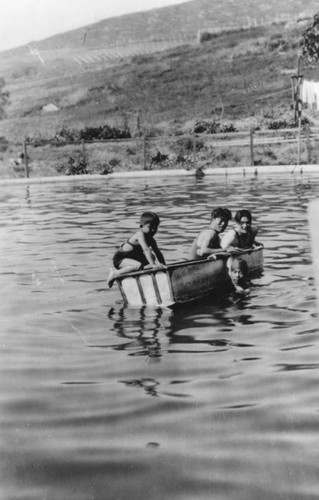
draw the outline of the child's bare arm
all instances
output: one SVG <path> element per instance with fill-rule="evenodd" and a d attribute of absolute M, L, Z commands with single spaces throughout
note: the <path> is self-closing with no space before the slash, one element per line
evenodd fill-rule
<path fill-rule="evenodd" d="M 154 259 L 150 249 L 145 239 L 144 233 L 141 231 L 137 231 L 134 236 L 135 236 L 138 243 L 141 246 L 145 256 L 150 265 L 153 266 L 155 265 Z"/>
<path fill-rule="evenodd" d="M 212 248 L 210 247 L 212 239 L 212 235 L 211 232 L 205 231 L 199 236 L 197 243 L 198 247 L 197 250 L 197 254 L 200 256 L 208 256 L 217 252 L 220 251 L 220 248 Z"/>
<path fill-rule="evenodd" d="M 224 235 L 221 241 L 221 246 L 223 250 L 228 250 L 228 251 L 237 249 L 238 248 L 237 244 L 238 245 L 235 231 L 232 230 L 230 231 Z"/>
<path fill-rule="evenodd" d="M 251 227 L 251 231 L 253 238 L 253 243 L 258 245 L 258 244 L 255 239 L 258 233 L 259 230 L 260 229 L 255 226 L 253 226 Z"/>
<path fill-rule="evenodd" d="M 259 231 L 260 230 L 256 227 L 252 228 L 254 229 L 253 235 L 254 237 L 253 246 L 255 247 L 259 247 L 264 245 L 260 242 L 256 240 L 256 237 Z"/>
<path fill-rule="evenodd" d="M 153 239 L 151 243 L 151 247 L 154 252 L 155 255 L 159 263 L 166 265 L 164 257 L 162 253 L 159 249 L 157 243 L 155 239 Z"/>

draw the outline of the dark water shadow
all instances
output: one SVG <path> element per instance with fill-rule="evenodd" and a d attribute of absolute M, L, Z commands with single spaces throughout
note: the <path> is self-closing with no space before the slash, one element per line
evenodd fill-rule
<path fill-rule="evenodd" d="M 116 350 L 126 350 L 130 356 L 146 356 L 153 359 L 160 358 L 169 351 L 170 346 L 177 344 L 183 346 L 192 344 L 195 350 L 201 346 L 201 353 L 206 345 L 209 352 L 213 349 L 224 350 L 230 345 L 234 345 L 234 339 L 228 337 L 234 328 L 233 314 L 236 314 L 236 322 L 245 325 L 253 324 L 252 315 L 245 309 L 250 307 L 250 298 L 239 294 L 230 294 L 232 295 L 219 297 L 210 296 L 190 304 L 178 305 L 172 309 L 144 307 L 139 308 L 125 307 L 111 307 L 107 314 L 108 321 L 111 320 L 112 330 L 121 340 L 128 340 L 112 347 Z M 201 334 L 205 328 L 205 339 Z"/>

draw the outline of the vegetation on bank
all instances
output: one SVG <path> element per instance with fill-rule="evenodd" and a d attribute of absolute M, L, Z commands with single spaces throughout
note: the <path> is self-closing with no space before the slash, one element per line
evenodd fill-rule
<path fill-rule="evenodd" d="M 122 137 L 123 131 L 119 130 L 118 138 L 103 140 L 89 136 L 90 140 L 78 140 L 81 135 L 76 130 L 73 136 L 71 130 L 64 129 L 62 134 L 58 134 L 49 141 L 41 136 L 26 142 L 24 150 L 27 154 L 29 171 L 31 176 L 98 174 L 106 175 L 115 172 L 179 168 L 203 172 L 206 167 L 215 167 L 228 168 L 234 166 L 300 164 L 319 163 L 319 143 L 315 138 L 319 133 L 309 126 L 305 118 L 301 131 L 301 141 L 298 140 L 298 131 L 296 127 L 287 129 L 284 121 L 270 123 L 268 130 L 249 130 L 236 132 L 234 126 L 227 126 L 228 132 L 218 133 L 221 128 L 217 122 L 197 122 L 188 134 L 164 134 L 160 136 Z M 1 169 L 1 177 L 26 176 L 24 156 L 23 160 L 11 163 L 11 171 Z M 2 142 L 2 151 L 11 151 L 9 144 Z"/>
<path fill-rule="evenodd" d="M 213 134 L 265 129 L 274 130 L 295 126 L 291 92 L 291 76 L 296 75 L 300 37 L 305 27 L 304 19 L 299 22 L 283 23 L 217 33 L 208 37 L 199 44 L 190 44 L 152 55 L 135 56 L 116 65 L 92 66 L 75 71 L 73 65 L 66 71 L 65 64 L 59 66 L 58 54 L 53 68 L 39 66 L 36 71 L 22 71 L 18 74 L 7 69 L 6 86 L 2 85 L 3 105 L 6 115 L 0 123 L 1 148 L 0 161 L 19 154 L 23 140 L 34 144 L 31 154 L 34 165 L 41 163 L 40 154 L 44 154 L 43 163 L 52 158 L 50 174 L 91 170 L 107 173 L 114 169 L 155 168 L 168 168 L 173 165 L 185 167 L 192 164 L 192 142 L 185 139 L 170 141 L 169 138 L 195 133 Z M 197 159 L 203 162 L 208 160 L 231 165 L 246 161 L 249 153 L 241 154 L 233 148 L 220 151 L 213 150 L 199 141 L 196 145 Z M 104 148 L 87 146 L 85 156 L 69 144 L 83 141 L 137 138 L 163 136 L 163 142 L 152 145 L 145 153 L 142 141 Z M 278 151 L 267 147 L 256 155 L 255 164 L 290 163 L 295 155 L 295 148 L 283 147 Z M 304 58 L 300 68 L 306 79 L 319 79 L 318 65 Z M 316 121 L 316 115 L 309 113 L 303 117 L 302 124 Z M 44 113 L 44 106 L 52 102 L 58 110 L 52 113 Z M 59 150 L 50 146 L 50 142 L 60 146 Z M 45 169 L 44 163 L 40 170 L 42 176 Z"/>

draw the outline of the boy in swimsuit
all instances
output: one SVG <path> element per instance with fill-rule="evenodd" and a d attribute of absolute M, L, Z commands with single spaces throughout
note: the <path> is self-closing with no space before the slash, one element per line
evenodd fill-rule
<path fill-rule="evenodd" d="M 146 212 L 141 215 L 140 222 L 140 228 L 118 249 L 113 258 L 113 264 L 115 269 L 111 268 L 108 280 L 108 284 L 110 288 L 112 287 L 115 279 L 122 274 L 140 270 L 144 267 L 160 267 L 155 261 L 155 257 L 159 263 L 165 266 L 165 260 L 155 241 L 154 236 L 157 232 L 160 221 L 158 215 L 152 212 Z"/>
<path fill-rule="evenodd" d="M 240 210 L 236 212 L 235 217 L 236 227 L 225 234 L 221 241 L 221 246 L 223 250 L 230 251 L 238 251 L 241 249 L 252 248 L 253 246 L 259 244 L 254 240 L 258 232 L 258 228 L 252 225 L 252 216 L 250 211 L 246 210 Z"/>
<path fill-rule="evenodd" d="M 190 259 L 214 258 L 215 254 L 221 252 L 220 237 L 219 235 L 227 228 L 228 223 L 232 216 L 231 212 L 226 208 L 217 207 L 211 212 L 211 221 L 209 227 L 201 232 L 195 239 L 193 242 L 190 253 Z"/>

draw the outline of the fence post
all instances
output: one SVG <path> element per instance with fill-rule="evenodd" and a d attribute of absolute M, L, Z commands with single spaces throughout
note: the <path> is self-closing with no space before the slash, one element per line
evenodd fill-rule
<path fill-rule="evenodd" d="M 308 123 L 306 126 L 306 158 L 307 164 L 309 164 L 311 160 L 311 154 L 310 137 L 310 127 Z"/>
<path fill-rule="evenodd" d="M 301 141 L 301 118 L 299 115 L 298 120 L 298 128 L 297 151 L 297 165 L 300 165 L 300 159 Z"/>
<path fill-rule="evenodd" d="M 25 140 L 23 144 L 24 154 L 24 161 L 26 177 L 29 178 L 29 174 L 28 161 L 27 148 L 27 144 Z"/>
<path fill-rule="evenodd" d="M 141 110 L 137 109 L 136 114 L 136 127 L 138 136 L 141 136 L 141 132 L 140 117 L 140 111 Z"/>
<path fill-rule="evenodd" d="M 146 170 L 147 170 L 147 166 L 146 151 L 147 144 L 146 135 L 143 135 L 143 169 Z"/>
<path fill-rule="evenodd" d="M 197 134 L 193 133 L 193 161 L 195 167 L 196 159 L 196 135 Z"/>
<path fill-rule="evenodd" d="M 252 128 L 250 128 L 250 155 L 251 163 L 250 161 L 251 166 L 254 166 L 254 148 L 253 139 L 254 129 Z"/>
<path fill-rule="evenodd" d="M 86 155 L 85 142 L 83 138 L 82 141 L 82 154 L 84 162 L 86 162 Z"/>

